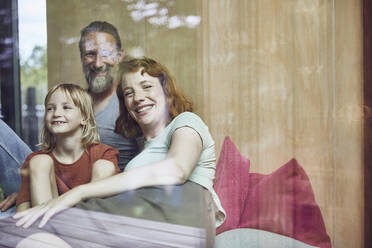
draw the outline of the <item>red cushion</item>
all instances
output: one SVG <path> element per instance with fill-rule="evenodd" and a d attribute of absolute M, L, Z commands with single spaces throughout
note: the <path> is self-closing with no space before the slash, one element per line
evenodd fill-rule
<path fill-rule="evenodd" d="M 331 247 L 330 237 L 327 234 L 320 210 L 315 200 L 310 182 L 305 172 L 295 159 L 293 159 L 271 174 L 267 175 L 257 174 L 253 173 L 249 175 L 249 187 L 248 194 L 243 207 L 244 210 L 241 216 L 239 227 L 254 228 L 268 231 L 288 236 L 311 245 L 323 248 L 327 248 Z M 236 190 L 239 190 L 237 186 Z"/>
<path fill-rule="evenodd" d="M 331 247 L 330 237 L 327 235 L 320 209 L 315 200 L 310 182 L 305 172 L 295 159 L 293 159 L 269 175 L 264 175 L 256 173 L 249 173 L 250 165 L 249 160 L 243 157 L 234 145 L 229 137 L 226 137 L 223 144 L 217 166 L 214 188 L 219 196 L 227 215 L 224 223 L 216 229 L 216 234 L 236 228 L 254 228 L 268 231 L 291 237 L 305 243 L 323 248 L 327 248 Z"/>
<path fill-rule="evenodd" d="M 240 216 L 243 212 L 242 206 L 243 207 L 248 191 L 248 177 L 250 165 L 249 160 L 243 157 L 239 152 L 228 136 L 227 136 L 224 141 L 221 151 L 216 170 L 216 178 L 214 182 L 214 188 L 220 199 L 222 207 L 226 210 L 226 221 L 216 230 L 216 234 L 239 227 Z"/>

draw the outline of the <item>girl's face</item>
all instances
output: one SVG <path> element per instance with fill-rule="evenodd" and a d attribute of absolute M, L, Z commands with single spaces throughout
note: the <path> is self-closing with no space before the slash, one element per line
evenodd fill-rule
<path fill-rule="evenodd" d="M 123 76 L 124 81 L 122 85 L 124 94 L 125 105 L 129 113 L 132 117 L 139 125 L 144 133 L 148 130 L 156 131 L 161 131 L 167 124 L 169 119 L 169 115 L 166 98 L 165 94 L 158 78 L 153 77 L 146 73 L 141 74 L 143 68 L 141 68 L 136 72 L 128 73 Z"/>
<path fill-rule="evenodd" d="M 80 135 L 81 137 L 82 131 L 81 126 L 85 123 L 79 110 L 77 106 L 76 107 L 72 100 L 69 96 L 67 96 L 62 90 L 58 89 L 50 96 L 49 102 L 48 100 L 46 107 L 45 120 L 45 124 L 47 128 L 52 134 L 57 135 L 65 134 L 74 135 Z"/>

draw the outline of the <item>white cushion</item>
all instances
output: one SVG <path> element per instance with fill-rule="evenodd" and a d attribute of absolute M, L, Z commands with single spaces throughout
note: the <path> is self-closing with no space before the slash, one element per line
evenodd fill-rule
<path fill-rule="evenodd" d="M 224 232 L 216 236 L 214 248 L 237 248 L 241 247 L 248 248 L 314 248 L 314 246 L 309 245 L 302 242 L 289 237 L 266 231 L 254 229 L 246 228 L 238 228 L 240 229 L 235 229 Z"/>

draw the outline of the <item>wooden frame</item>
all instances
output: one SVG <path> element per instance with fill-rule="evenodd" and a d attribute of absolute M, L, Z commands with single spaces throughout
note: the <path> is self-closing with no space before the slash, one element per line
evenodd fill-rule
<path fill-rule="evenodd" d="M 372 230 L 372 166 L 372 14 L 372 0 L 363 0 L 363 19 L 364 23 L 363 28 L 363 57 L 363 72 L 364 76 L 363 89 L 364 98 L 363 100 L 365 113 L 364 126 L 364 169 L 365 177 L 364 192 L 365 206 L 364 210 L 365 212 L 364 235 L 364 247 L 372 247 L 372 236 L 370 234 Z"/>

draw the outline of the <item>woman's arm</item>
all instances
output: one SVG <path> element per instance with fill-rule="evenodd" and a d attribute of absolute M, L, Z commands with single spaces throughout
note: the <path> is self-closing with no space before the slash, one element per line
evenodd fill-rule
<path fill-rule="evenodd" d="M 170 148 L 165 159 L 161 161 L 137 168 L 132 169 L 106 179 L 100 181 L 79 186 L 79 190 L 80 198 L 83 200 L 96 197 L 105 197 L 114 195 L 123 192 L 149 186 L 181 184 L 187 180 L 198 162 L 202 148 L 202 142 L 198 133 L 191 128 L 187 127 L 183 127 L 176 130 L 172 135 Z"/>
<path fill-rule="evenodd" d="M 202 141 L 199 135 L 194 129 L 187 127 L 181 127 L 174 132 L 172 136 L 170 148 L 166 158 L 162 161 L 126 171 L 111 177 L 79 186 L 54 199 L 47 203 L 15 215 L 14 218 L 22 218 L 17 222 L 17 226 L 27 227 L 37 220 L 40 216 L 45 215 L 39 225 L 41 228 L 55 214 L 67 208 L 75 205 L 81 201 L 90 198 L 111 196 L 119 193 L 148 186 L 180 184 L 185 182 L 189 177 L 198 162 L 202 148 Z"/>

